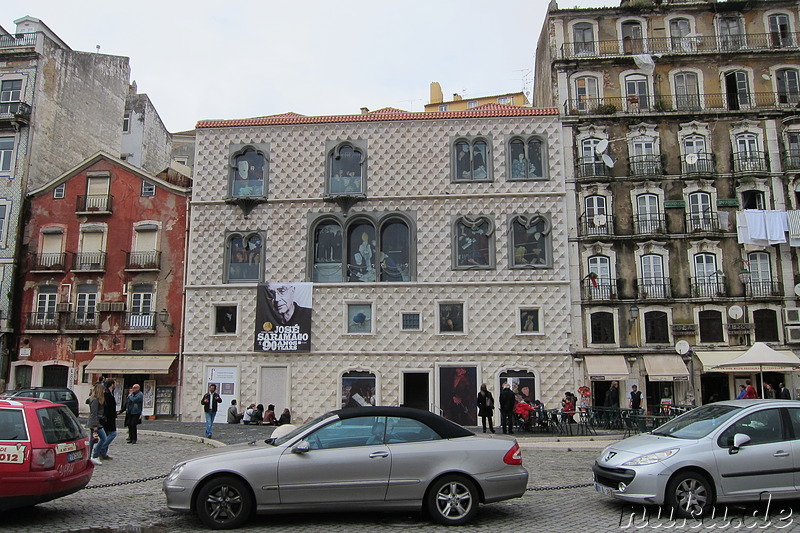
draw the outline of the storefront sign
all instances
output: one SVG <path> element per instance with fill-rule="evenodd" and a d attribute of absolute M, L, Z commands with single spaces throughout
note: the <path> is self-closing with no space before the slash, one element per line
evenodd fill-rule
<path fill-rule="evenodd" d="M 685 208 L 686 204 L 685 200 L 665 200 L 664 203 L 664 207 L 667 208 Z"/>

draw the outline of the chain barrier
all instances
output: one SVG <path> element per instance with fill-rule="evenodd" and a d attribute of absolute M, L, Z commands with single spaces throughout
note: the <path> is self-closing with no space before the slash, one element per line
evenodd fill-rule
<path fill-rule="evenodd" d="M 583 488 L 587 487 L 594 486 L 594 483 L 584 483 L 580 484 L 566 485 L 561 486 L 539 487 L 530 487 L 525 490 L 529 491 L 544 491 L 561 490 L 570 489 Z"/>
<path fill-rule="evenodd" d="M 141 483 L 149 481 L 161 479 L 166 478 L 168 474 L 164 474 L 162 475 L 149 477 L 140 479 L 132 480 L 110 483 L 94 485 L 87 486 L 83 489 L 85 490 L 103 488 Z"/>

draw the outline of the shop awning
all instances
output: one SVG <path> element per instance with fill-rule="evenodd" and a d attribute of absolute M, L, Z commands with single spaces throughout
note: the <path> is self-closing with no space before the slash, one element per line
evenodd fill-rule
<path fill-rule="evenodd" d="M 129 355 L 95 355 L 91 362 L 87 365 L 85 371 L 90 373 L 113 374 L 168 374 L 170 366 L 177 356 L 172 355 L 151 355 L 147 356 Z"/>
<path fill-rule="evenodd" d="M 775 350 L 763 343 L 757 342 L 746 351 L 695 352 L 703 363 L 703 371 L 751 374 L 760 371 L 785 372 L 792 372 L 800 368 L 800 360 L 792 351 L 782 350 Z"/>
<path fill-rule="evenodd" d="M 590 381 L 617 381 L 629 379 L 629 369 L 624 356 L 620 355 L 587 355 L 584 359 L 588 375 Z"/>
<path fill-rule="evenodd" d="M 643 358 L 646 371 L 650 381 L 689 381 L 689 372 L 682 358 L 677 355 L 645 355 Z"/>

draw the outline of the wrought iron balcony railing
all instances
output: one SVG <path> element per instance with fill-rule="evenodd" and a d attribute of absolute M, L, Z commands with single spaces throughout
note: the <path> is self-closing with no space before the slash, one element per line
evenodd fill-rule
<path fill-rule="evenodd" d="M 82 252 L 73 254 L 73 262 L 72 269 L 76 271 L 89 271 L 100 272 L 105 271 L 106 259 L 106 252 Z"/>
<path fill-rule="evenodd" d="M 53 307 L 52 309 L 44 312 L 35 312 L 27 313 L 25 320 L 26 329 L 33 330 L 57 330 L 59 322 L 59 315 Z"/>
<path fill-rule="evenodd" d="M 133 252 L 126 252 L 126 269 L 131 270 L 159 270 L 161 261 L 161 251 L 135 251 Z"/>
<path fill-rule="evenodd" d="M 611 278 L 595 277 L 597 278 L 584 280 L 583 285 L 583 296 L 584 300 L 610 300 L 617 299 L 618 295 L 617 286 L 617 279 Z"/>
<path fill-rule="evenodd" d="M 783 295 L 782 284 L 777 281 L 760 281 L 750 280 L 745 283 L 746 292 L 748 297 L 754 298 L 779 297 Z"/>
<path fill-rule="evenodd" d="M 599 158 L 587 157 L 581 157 L 576 160 L 576 173 L 579 178 L 586 178 L 607 177 L 610 175 L 609 168 Z"/>
<path fill-rule="evenodd" d="M 755 151 L 748 151 L 746 152 L 736 152 L 732 154 L 733 163 L 732 168 L 734 173 L 751 173 L 768 172 L 767 158 L 765 152 Z"/>
<path fill-rule="evenodd" d="M 585 214 L 580 217 L 581 236 L 601 236 L 614 235 L 613 215 L 600 214 L 590 215 Z"/>
<path fill-rule="evenodd" d="M 98 314 L 93 309 L 91 310 L 80 311 L 66 314 L 66 319 L 64 329 L 69 330 L 95 330 L 99 328 Z"/>
<path fill-rule="evenodd" d="M 89 213 L 95 213 L 106 214 L 112 212 L 112 202 L 113 196 L 107 194 L 105 195 L 86 195 L 77 197 L 76 213 L 86 214 Z"/>
<path fill-rule="evenodd" d="M 567 100 L 564 105 L 564 112 L 568 115 L 604 115 L 625 114 L 656 114 L 673 112 L 682 113 L 757 110 L 795 109 L 800 98 L 800 94 L 786 93 L 762 92 L 763 93 L 729 93 L 708 93 L 688 95 L 671 95 L 663 94 L 657 97 L 649 95 L 613 96 L 598 98 L 584 98 Z"/>
<path fill-rule="evenodd" d="M 124 314 L 124 322 L 123 329 L 127 330 L 131 330 L 154 331 L 156 326 L 156 313 L 140 313 L 130 312 Z"/>
<path fill-rule="evenodd" d="M 710 176 L 716 173 L 714 153 L 695 153 L 681 156 L 681 168 L 682 174 L 692 176 Z"/>
<path fill-rule="evenodd" d="M 631 156 L 628 158 L 629 164 L 629 172 L 632 177 L 643 177 L 663 175 L 663 168 L 661 156 L 652 154 L 650 155 L 645 155 Z"/>
<path fill-rule="evenodd" d="M 689 213 L 685 215 L 686 226 L 686 230 L 688 233 L 695 232 L 714 232 L 719 231 L 719 219 L 717 213 L 714 211 L 709 210 L 701 213 Z"/>
<path fill-rule="evenodd" d="M 61 253 L 37 253 L 31 254 L 31 271 L 52 272 L 63 272 L 66 268 L 66 264 L 67 254 L 63 252 Z"/>
<path fill-rule="evenodd" d="M 636 234 L 662 234 L 666 233 L 666 219 L 664 214 L 658 213 L 653 213 L 649 214 L 642 214 L 634 215 L 633 219 L 634 223 L 634 230 Z"/>
<path fill-rule="evenodd" d="M 800 170 L 800 150 L 796 151 L 788 151 L 784 156 L 784 170 Z"/>
<path fill-rule="evenodd" d="M 640 299 L 666 299 L 672 297 L 671 288 L 671 279 L 666 277 L 655 277 L 653 278 L 644 278 L 639 280 L 637 286 L 637 294 Z"/>
<path fill-rule="evenodd" d="M 721 274 L 710 277 L 692 277 L 690 281 L 691 289 L 691 297 L 696 298 L 710 298 L 723 297 L 727 295 L 725 284 L 725 276 Z"/>

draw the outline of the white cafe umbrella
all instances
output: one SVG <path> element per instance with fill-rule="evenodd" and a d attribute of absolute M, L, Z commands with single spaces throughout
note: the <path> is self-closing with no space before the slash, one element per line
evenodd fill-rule
<path fill-rule="evenodd" d="M 758 370 L 761 376 L 762 398 L 765 397 L 764 392 L 764 387 L 763 372 L 765 367 L 775 367 L 792 369 L 796 369 L 800 368 L 800 359 L 794 353 L 787 351 L 779 351 L 775 350 L 763 342 L 756 342 L 753 346 L 741 355 L 728 362 L 713 366 L 713 369 L 725 370 L 725 368 L 736 367 L 747 367 Z"/>

